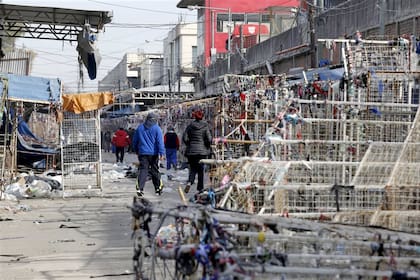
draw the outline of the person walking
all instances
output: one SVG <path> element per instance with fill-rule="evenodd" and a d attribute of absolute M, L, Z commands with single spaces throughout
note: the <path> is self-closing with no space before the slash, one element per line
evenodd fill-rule
<path fill-rule="evenodd" d="M 112 143 L 115 147 L 116 160 L 117 164 L 118 162 L 122 163 L 124 159 L 124 153 L 125 149 L 130 143 L 129 135 L 127 133 L 123 128 L 119 128 L 114 134 L 112 138 Z"/>
<path fill-rule="evenodd" d="M 207 122 L 203 121 L 203 112 L 200 110 L 194 112 L 193 117 L 195 120 L 188 125 L 182 137 L 183 142 L 186 146 L 185 154 L 188 160 L 190 169 L 188 181 L 184 191 L 188 193 L 192 184 L 194 183 L 196 175 L 198 175 L 197 190 L 200 192 L 204 187 L 204 168 L 203 164 L 200 164 L 200 160 L 207 158 L 210 154 L 211 150 L 210 150 L 212 139 L 209 127 Z"/>
<path fill-rule="evenodd" d="M 179 149 L 179 139 L 173 127 L 169 125 L 167 133 L 164 136 L 164 142 L 166 154 L 167 170 L 170 170 L 172 165 L 176 171 L 177 167 L 177 152 Z"/>
<path fill-rule="evenodd" d="M 110 131 L 108 130 L 104 133 L 103 138 L 103 147 L 105 152 L 110 152 L 111 150 L 111 146 L 112 136 Z"/>
<path fill-rule="evenodd" d="M 162 195 L 163 185 L 159 170 L 159 156 L 161 160 L 163 160 L 165 152 L 163 137 L 161 129 L 158 125 L 157 121 L 158 117 L 155 113 L 149 113 L 144 123 L 138 126 L 133 137 L 133 147 L 138 156 L 139 162 L 139 170 L 136 187 L 138 197 L 144 196 L 144 188 L 149 173 L 151 175 L 156 195 Z"/>
<path fill-rule="evenodd" d="M 130 127 L 128 130 L 128 133 L 130 141 L 130 146 L 129 144 L 127 152 L 129 153 L 133 153 L 134 151 L 132 143 L 133 137 L 135 132 L 134 128 Z"/>

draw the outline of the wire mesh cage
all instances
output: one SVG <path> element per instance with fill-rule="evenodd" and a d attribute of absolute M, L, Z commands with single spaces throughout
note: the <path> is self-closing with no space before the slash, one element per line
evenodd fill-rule
<path fill-rule="evenodd" d="M 98 111 L 91 111 L 79 114 L 65 112 L 62 124 L 62 136 L 61 147 L 62 151 L 61 158 L 63 174 L 63 183 L 65 191 L 100 191 L 102 187 L 101 180 L 101 164 L 100 121 Z"/>
<path fill-rule="evenodd" d="M 376 70 L 381 71 L 407 71 L 410 66 L 410 48 L 411 46 L 409 41 L 403 38 L 399 38 L 391 41 L 377 41 L 365 40 L 362 42 L 349 44 L 347 50 L 348 60 L 356 70 L 362 69 L 368 67 L 375 67 Z"/>

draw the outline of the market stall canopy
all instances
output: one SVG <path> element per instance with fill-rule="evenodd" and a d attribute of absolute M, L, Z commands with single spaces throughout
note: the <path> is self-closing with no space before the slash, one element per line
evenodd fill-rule
<path fill-rule="evenodd" d="M 4 78 L 0 82 L 4 86 L 2 81 L 7 81 L 8 85 L 8 99 L 15 101 L 21 101 L 39 103 L 52 103 L 59 102 L 60 100 L 61 81 L 58 79 L 53 79 L 29 76 L 21 76 L 12 74 L 9 74 L 2 76 Z"/>
<path fill-rule="evenodd" d="M 78 114 L 85 112 L 99 109 L 105 106 L 113 103 L 114 97 L 111 92 L 98 92 L 94 93 L 89 93 L 67 94 L 62 94 L 63 104 L 63 110 L 67 112 L 72 112 Z"/>
<path fill-rule="evenodd" d="M 0 17 L 3 21 L 0 25 L 0 30 L 5 37 L 15 37 L 41 39 L 61 40 L 72 41 L 77 41 L 77 35 L 82 31 L 85 24 L 89 24 L 92 29 L 96 32 L 102 29 L 104 25 L 111 22 L 113 16 L 111 11 L 104 11 L 82 10 L 48 7 L 0 4 Z"/>

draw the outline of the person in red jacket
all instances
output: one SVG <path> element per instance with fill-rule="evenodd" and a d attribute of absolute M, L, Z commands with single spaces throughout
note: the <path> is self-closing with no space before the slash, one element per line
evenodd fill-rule
<path fill-rule="evenodd" d="M 112 140 L 112 144 L 115 146 L 116 150 L 115 152 L 116 156 L 116 162 L 123 162 L 124 156 L 125 147 L 129 146 L 131 141 L 130 140 L 129 136 L 126 131 L 122 128 L 119 128 L 114 134 Z"/>

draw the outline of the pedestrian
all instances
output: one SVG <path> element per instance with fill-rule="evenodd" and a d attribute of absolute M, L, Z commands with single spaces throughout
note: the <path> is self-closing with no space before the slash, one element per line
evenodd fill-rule
<path fill-rule="evenodd" d="M 130 140 L 128 135 L 126 131 L 122 128 L 119 128 L 114 134 L 112 138 L 112 143 L 115 147 L 116 160 L 117 164 L 118 162 L 122 163 L 124 159 L 124 151 L 126 147 L 130 144 Z"/>
<path fill-rule="evenodd" d="M 148 113 L 146 120 L 143 124 L 139 125 L 134 134 L 133 139 L 133 147 L 138 155 L 139 163 L 139 170 L 136 188 L 138 197 L 144 196 L 144 188 L 148 175 L 150 174 L 157 195 L 162 195 L 163 185 L 159 170 L 159 156 L 161 160 L 163 160 L 165 152 L 163 137 L 161 128 L 159 127 L 157 122 L 158 116 L 154 113 Z"/>
<path fill-rule="evenodd" d="M 130 141 L 130 146 L 129 144 L 127 152 L 131 153 L 135 152 L 134 151 L 132 143 L 133 137 L 135 132 L 134 128 L 130 127 L 128 130 L 128 133 Z"/>
<path fill-rule="evenodd" d="M 210 155 L 211 149 L 210 150 L 212 139 L 209 127 L 207 122 L 203 121 L 203 112 L 200 110 L 194 112 L 193 117 L 195 120 L 190 123 L 185 130 L 182 138 L 183 142 L 186 146 L 185 154 L 188 160 L 189 164 L 189 176 L 187 184 L 184 191 L 188 193 L 192 184 L 194 183 L 196 175 L 198 175 L 197 190 L 199 193 L 204 187 L 204 166 L 199 161 L 206 158 Z"/>
<path fill-rule="evenodd" d="M 173 127 L 169 125 L 167 133 L 164 136 L 164 142 L 166 154 L 167 170 L 170 170 L 172 165 L 176 171 L 177 167 L 177 151 L 179 150 L 180 142 L 179 144 L 179 139 Z"/>
<path fill-rule="evenodd" d="M 108 129 L 104 134 L 103 139 L 104 147 L 103 147 L 105 152 L 110 152 L 111 150 L 111 144 L 112 138 L 111 133 Z"/>

